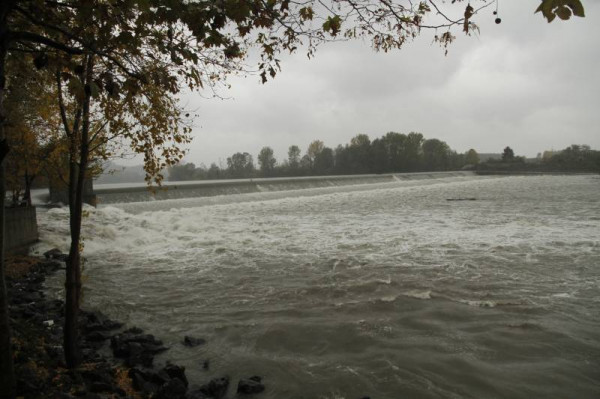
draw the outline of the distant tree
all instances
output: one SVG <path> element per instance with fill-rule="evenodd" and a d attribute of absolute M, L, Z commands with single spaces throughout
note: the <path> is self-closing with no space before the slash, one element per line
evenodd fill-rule
<path fill-rule="evenodd" d="M 478 153 L 473 149 L 469 149 L 465 154 L 465 163 L 469 165 L 474 165 L 478 164 L 480 160 L 479 157 Z"/>
<path fill-rule="evenodd" d="M 547 150 L 542 153 L 542 161 L 549 161 L 553 156 L 556 152 L 551 150 Z"/>
<path fill-rule="evenodd" d="M 303 174 L 309 174 L 312 172 L 313 162 L 310 158 L 308 154 L 305 154 L 300 160 L 300 172 Z"/>
<path fill-rule="evenodd" d="M 183 181 L 201 179 L 201 169 L 197 168 L 194 163 L 183 163 L 181 164 L 175 165 L 167 169 L 168 173 L 168 177 L 169 181 Z"/>
<path fill-rule="evenodd" d="M 376 173 L 380 173 L 391 172 L 389 151 L 385 137 L 375 139 L 371 144 L 371 162 L 372 172 Z"/>
<path fill-rule="evenodd" d="M 314 163 L 314 170 L 316 174 L 331 174 L 333 170 L 334 166 L 334 153 L 332 149 L 328 147 L 325 147 L 316 155 Z"/>
<path fill-rule="evenodd" d="M 590 146 L 586 145 L 572 145 L 561 151 L 555 152 L 548 158 L 544 160 L 544 163 L 554 170 L 567 171 L 594 172 L 600 172 L 600 151 L 591 150 Z"/>
<path fill-rule="evenodd" d="M 423 159 L 423 170 L 447 170 L 449 164 L 450 149 L 446 142 L 436 139 L 429 139 L 424 141 L 422 145 Z"/>
<path fill-rule="evenodd" d="M 258 161 L 261 173 L 264 176 L 272 176 L 276 163 L 276 158 L 275 160 L 273 149 L 269 147 L 263 147 L 260 152 L 258 156 Z"/>
<path fill-rule="evenodd" d="M 404 151 L 405 163 L 406 167 L 405 171 L 414 171 L 418 170 L 420 166 L 423 153 L 422 147 L 424 140 L 424 136 L 420 133 L 412 132 L 407 135 L 405 142 Z"/>
<path fill-rule="evenodd" d="M 351 139 L 349 147 L 349 156 L 352 170 L 351 173 L 369 173 L 371 169 L 371 142 L 369 136 L 365 134 L 358 134 Z"/>
<path fill-rule="evenodd" d="M 323 150 L 324 146 L 324 145 L 323 141 L 317 140 L 312 141 L 307 148 L 306 157 L 307 155 L 310 162 L 310 167 L 311 169 L 314 165 L 315 160 L 317 155 Z"/>
<path fill-rule="evenodd" d="M 288 164 L 291 170 L 296 170 L 299 168 L 300 164 L 300 156 L 301 152 L 300 148 L 296 145 L 291 145 L 288 150 Z"/>
<path fill-rule="evenodd" d="M 388 132 L 383 138 L 385 145 L 388 159 L 387 162 L 390 171 L 399 172 L 408 170 L 407 140 L 408 140 L 407 136 L 404 134 L 393 132 Z"/>
<path fill-rule="evenodd" d="M 462 168 L 467 164 L 465 160 L 466 159 L 466 155 L 461 153 L 458 153 L 455 151 L 450 150 L 448 153 L 448 164 L 446 169 L 449 170 L 457 170 Z"/>
<path fill-rule="evenodd" d="M 231 177 L 236 178 L 245 178 L 252 177 L 254 170 L 253 158 L 248 152 L 240 153 L 238 152 L 227 158 L 228 172 Z"/>
<path fill-rule="evenodd" d="M 502 161 L 507 162 L 511 162 L 513 161 L 515 157 L 514 152 L 511 148 L 507 146 L 503 151 L 502 157 Z"/>
<path fill-rule="evenodd" d="M 222 175 L 222 171 L 216 163 L 211 163 L 211 164 L 207 171 L 207 178 L 210 179 L 219 179 L 223 177 Z"/>

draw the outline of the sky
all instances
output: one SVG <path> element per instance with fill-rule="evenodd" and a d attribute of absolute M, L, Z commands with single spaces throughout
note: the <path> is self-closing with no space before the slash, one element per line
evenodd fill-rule
<path fill-rule="evenodd" d="M 468 37 L 456 30 L 457 40 L 450 46 L 448 54 L 432 41 L 434 32 L 423 32 L 421 37 L 399 50 L 388 53 L 375 53 L 367 42 L 357 41 L 327 44 L 319 48 L 315 58 L 309 60 L 304 51 L 282 57 L 282 70 L 275 79 L 263 85 L 257 75 L 233 77 L 228 80 L 231 89 L 218 92 L 225 99 L 207 99 L 196 93 L 187 93 L 182 100 L 184 105 L 198 114 L 193 132 L 194 139 L 184 161 L 208 165 L 213 162 L 225 166 L 226 158 L 237 152 L 248 152 L 255 157 L 263 146 L 271 146 L 278 160 L 285 160 L 289 145 L 298 145 L 304 154 L 309 143 L 317 138 L 330 147 L 348 143 L 355 134 L 366 133 L 373 139 L 391 131 L 406 133 L 416 130 L 428 138 L 444 139 L 455 151 L 464 152 L 472 147 L 481 153 L 499 153 L 508 145 L 519 155 L 532 157 L 545 150 L 562 149 L 572 144 L 586 144 L 600 150 L 600 0 L 583 0 L 587 17 L 549 23 L 539 14 L 533 14 L 540 0 L 501 0 L 499 6 L 500 25 L 494 24 L 493 7 L 487 8 L 473 19 L 481 28 L 480 35 Z M 454 9 L 459 13 L 465 9 L 463 3 Z"/>

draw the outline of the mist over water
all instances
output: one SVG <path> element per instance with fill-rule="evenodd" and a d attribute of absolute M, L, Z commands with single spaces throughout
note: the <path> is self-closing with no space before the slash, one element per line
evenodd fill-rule
<path fill-rule="evenodd" d="M 473 176 L 365 185 L 112 205 L 89 210 L 83 229 L 85 248 L 84 306 L 100 309 L 110 316 L 150 331 L 172 348 L 155 361 L 171 360 L 184 366 L 193 383 L 224 375 L 236 378 L 262 375 L 267 388 L 262 398 L 466 398 L 599 398 L 600 390 L 600 176 L 488 177 Z M 52 247 L 68 248 L 68 210 L 53 209 L 38 215 L 42 242 L 39 251 Z M 207 345 L 189 349 L 179 344 L 185 334 L 208 339 Z M 60 296 L 63 275 L 48 281 L 50 291 Z M 446 199 L 473 197 L 477 201 L 450 201 Z M 202 361 L 209 359 L 210 371 L 202 370 Z"/>

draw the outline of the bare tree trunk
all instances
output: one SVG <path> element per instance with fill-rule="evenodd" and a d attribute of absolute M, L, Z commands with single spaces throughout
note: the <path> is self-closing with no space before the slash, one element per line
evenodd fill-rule
<path fill-rule="evenodd" d="M 3 3 L 0 7 L 0 388 L 0 398 L 5 399 L 11 399 L 15 397 L 16 393 L 16 385 L 12 355 L 10 327 L 8 305 L 8 299 L 5 278 L 4 246 L 5 240 L 5 198 L 6 194 L 5 179 L 5 168 L 4 161 L 5 157 L 8 152 L 8 147 L 4 128 L 5 116 L 4 102 L 6 77 L 5 72 L 5 68 L 7 56 L 8 44 L 6 21 L 8 9 L 8 5 Z"/>
<path fill-rule="evenodd" d="M 32 206 L 31 193 L 31 188 L 36 175 L 30 176 L 27 169 L 26 168 L 25 177 L 25 190 L 24 192 L 23 199 L 26 203 L 26 206 L 30 207 Z"/>
<path fill-rule="evenodd" d="M 66 363 L 69 368 L 74 368 L 78 366 L 81 360 L 78 342 L 79 335 L 78 326 L 78 320 L 81 292 L 81 260 L 80 247 L 83 199 L 84 185 L 89 155 L 89 133 L 90 91 L 86 90 L 82 106 L 82 125 L 81 130 L 74 128 L 71 133 L 69 192 L 70 223 L 71 243 L 67 265 L 65 286 L 66 292 L 64 338 L 64 347 Z M 89 54 L 86 58 L 86 74 L 83 85 L 88 86 L 93 75 L 93 56 Z"/>

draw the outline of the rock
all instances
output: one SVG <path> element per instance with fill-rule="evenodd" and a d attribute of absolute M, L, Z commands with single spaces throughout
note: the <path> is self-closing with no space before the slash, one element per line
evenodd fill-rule
<path fill-rule="evenodd" d="M 229 383 L 229 377 L 223 377 L 221 378 L 217 378 L 212 380 L 207 384 L 204 385 L 199 388 L 199 392 L 211 398 L 220 399 L 224 397 L 227 391 Z"/>
<path fill-rule="evenodd" d="M 199 391 L 194 391 L 192 392 L 188 392 L 185 398 L 188 399 L 209 399 L 208 397 L 201 392 Z"/>
<path fill-rule="evenodd" d="M 61 258 L 66 256 L 68 255 L 63 254 L 62 251 L 57 248 L 54 248 L 47 251 L 43 254 L 46 259 L 58 259 L 59 257 Z"/>
<path fill-rule="evenodd" d="M 105 392 L 113 392 L 115 387 L 111 384 L 106 383 L 102 382 L 94 382 L 90 384 L 89 388 L 90 392 L 96 393 Z"/>
<path fill-rule="evenodd" d="M 64 268 L 64 265 L 60 262 L 56 260 L 49 260 L 40 264 L 41 267 L 48 273 L 54 272 L 60 269 Z"/>
<path fill-rule="evenodd" d="M 125 366 L 132 367 L 138 365 L 142 365 L 146 367 L 152 367 L 153 359 L 153 355 L 145 349 L 143 345 L 137 342 L 130 342 L 126 344 L 128 349 L 125 351 L 129 353 L 127 354 L 125 361 Z"/>
<path fill-rule="evenodd" d="M 142 370 L 135 368 L 130 369 L 128 374 L 132 381 L 132 385 L 135 390 L 147 393 L 153 394 L 157 392 L 160 386 L 150 381 L 150 375 Z"/>
<path fill-rule="evenodd" d="M 100 331 L 108 331 L 116 329 L 122 327 L 122 323 L 111 320 L 100 312 L 88 312 L 82 311 L 82 315 L 79 321 L 85 332 Z"/>
<path fill-rule="evenodd" d="M 178 378 L 175 378 L 170 380 L 160 387 L 157 394 L 154 398 L 159 399 L 184 399 L 187 389 L 186 385 Z"/>
<path fill-rule="evenodd" d="M 16 369 L 17 385 L 17 391 L 27 394 L 26 396 L 33 395 L 44 391 L 45 383 L 40 377 L 32 368 L 27 366 Z"/>
<path fill-rule="evenodd" d="M 115 373 L 109 364 L 105 362 L 98 363 L 94 368 L 90 369 L 83 369 L 80 373 L 87 385 L 89 390 L 93 392 L 102 392 L 107 391 L 112 392 L 114 385 L 114 379 Z M 96 383 L 95 387 L 100 390 L 91 389 Z"/>
<path fill-rule="evenodd" d="M 183 344 L 188 347 L 194 347 L 205 344 L 207 341 L 201 338 L 196 338 L 188 336 L 184 336 Z"/>
<path fill-rule="evenodd" d="M 179 366 L 172 364 L 168 364 L 163 368 L 162 372 L 163 370 L 168 376 L 170 379 L 176 378 L 182 381 L 187 388 L 188 384 L 188 381 L 185 374 L 185 367 Z"/>
<path fill-rule="evenodd" d="M 142 334 L 143 332 L 143 330 L 139 328 L 134 326 L 124 331 L 124 333 L 137 334 Z"/>
<path fill-rule="evenodd" d="M 86 335 L 85 336 L 86 340 L 95 342 L 107 340 L 111 338 L 112 334 L 109 333 L 104 331 L 92 331 L 92 332 Z"/>
<path fill-rule="evenodd" d="M 144 383 L 149 383 L 154 385 L 154 392 L 158 391 L 158 388 L 166 383 L 172 379 L 172 378 L 164 369 L 157 372 L 153 370 L 145 369 L 141 369 L 137 367 L 133 367 L 128 371 L 128 376 L 132 379 L 134 388 L 138 390 L 142 390 Z"/>
<path fill-rule="evenodd" d="M 128 331 L 115 335 L 111 339 L 111 346 L 114 356 L 126 359 L 126 364 L 130 367 L 140 364 L 149 367 L 152 365 L 154 355 L 168 349 L 162 345 L 162 341 L 156 339 L 153 335 L 147 334 L 134 334 Z"/>
<path fill-rule="evenodd" d="M 186 399 L 212 399 L 205 394 L 196 386 L 195 386 L 186 394 Z"/>
<path fill-rule="evenodd" d="M 265 386 L 261 383 L 262 377 L 254 376 L 247 379 L 241 379 L 238 384 L 237 391 L 238 393 L 247 394 L 254 394 L 262 392 L 265 390 Z"/>
<path fill-rule="evenodd" d="M 64 353 L 63 351 L 63 347 L 59 345 L 45 345 L 45 350 L 48 355 L 51 359 L 58 359 L 62 358 Z"/>

